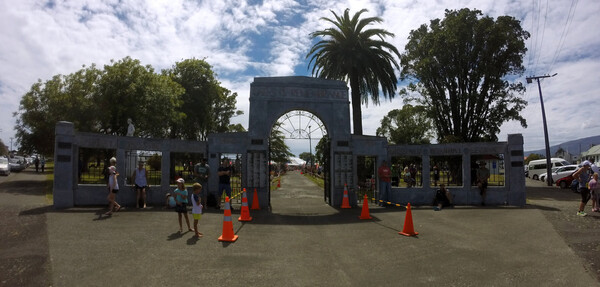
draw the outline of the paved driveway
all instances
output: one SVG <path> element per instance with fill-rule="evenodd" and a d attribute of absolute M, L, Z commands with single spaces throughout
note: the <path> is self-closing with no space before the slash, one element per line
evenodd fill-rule
<path fill-rule="evenodd" d="M 467 206 L 435 212 L 429 207 L 413 208 L 412 213 L 414 226 L 419 237 L 405 237 L 398 234 L 403 228 L 406 211 L 402 208 L 371 207 L 372 220 L 358 220 L 361 209 L 339 210 L 324 204 L 321 190 L 297 173 L 291 173 L 283 178 L 281 189 L 272 192 L 272 211 L 252 211 L 253 222 L 238 223 L 239 205 L 234 213 L 234 229 L 239 238 L 235 243 L 222 243 L 217 240 L 222 231 L 223 211 L 209 210 L 202 218 L 200 224 L 204 237 L 196 240 L 191 232 L 178 234 L 177 214 L 157 207 L 144 210 L 126 209 L 109 218 L 102 216 L 104 208 L 79 208 L 57 211 L 48 206 L 40 192 L 43 184 L 40 177 L 27 171 L 0 183 L 0 211 L 2 215 L 2 230 L 10 230 L 0 238 L 1 279 L 3 286 L 161 286 L 168 285 L 191 286 L 205 285 L 212 286 L 235 285 L 264 286 L 396 286 L 400 285 L 497 286 L 598 286 L 597 269 L 585 254 L 600 258 L 597 240 L 598 213 L 582 218 L 575 216 L 577 194 L 543 187 L 528 187 L 528 206 L 524 208 Z M 587 252 L 580 250 L 582 244 L 591 249 Z"/>

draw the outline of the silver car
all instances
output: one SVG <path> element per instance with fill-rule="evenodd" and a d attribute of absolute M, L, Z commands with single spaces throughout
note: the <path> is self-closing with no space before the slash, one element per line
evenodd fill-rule
<path fill-rule="evenodd" d="M 0 174 L 8 176 L 9 174 L 10 176 L 10 168 L 8 159 L 4 157 L 0 157 Z"/>
<path fill-rule="evenodd" d="M 25 159 L 21 156 L 14 156 L 14 157 L 9 159 L 9 166 L 11 171 L 15 172 L 19 172 L 23 170 L 27 167 L 25 161 Z"/>

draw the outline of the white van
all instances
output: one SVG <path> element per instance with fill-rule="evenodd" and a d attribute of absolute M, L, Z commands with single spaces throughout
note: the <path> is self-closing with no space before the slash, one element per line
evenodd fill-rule
<path fill-rule="evenodd" d="M 547 160 L 545 159 L 542 159 L 538 160 L 534 160 L 529 162 L 528 167 L 528 177 L 531 177 L 533 179 L 538 180 L 540 174 L 545 173 L 547 172 L 546 167 Z M 569 162 L 561 158 L 551 158 L 551 165 L 552 163 L 551 169 L 554 168 L 565 166 L 571 164 Z"/>

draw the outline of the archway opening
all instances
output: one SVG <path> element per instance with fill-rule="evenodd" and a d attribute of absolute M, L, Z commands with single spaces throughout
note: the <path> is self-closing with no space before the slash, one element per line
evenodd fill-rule
<path fill-rule="evenodd" d="M 289 187 L 297 190 L 283 196 L 287 198 L 310 197 L 327 199 L 328 190 L 329 172 L 326 168 L 330 157 L 327 136 L 327 128 L 317 115 L 305 110 L 293 110 L 283 114 L 274 122 L 271 130 L 269 148 L 271 186 L 271 195 L 283 186 L 284 190 L 289 192 Z M 288 182 L 299 186 L 286 186 Z M 283 185 L 280 181 L 285 177 L 291 181 L 283 180 Z M 282 147 L 288 152 L 282 151 Z"/>

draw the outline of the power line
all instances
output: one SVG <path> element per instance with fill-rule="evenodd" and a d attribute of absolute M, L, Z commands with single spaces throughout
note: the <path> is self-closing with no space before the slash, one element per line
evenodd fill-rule
<path fill-rule="evenodd" d="M 546 7 L 546 9 L 544 17 L 544 22 L 542 31 L 541 36 L 539 47 L 542 47 L 543 45 L 546 27 L 548 10 L 549 6 L 548 0 L 547 0 Z M 539 60 L 541 56 L 541 51 L 538 51 L 535 66 L 537 70 L 537 68 L 539 64 Z M 539 19 L 540 17 L 538 15 L 538 29 L 539 27 Z M 541 9 L 541 4 L 540 6 L 540 11 Z M 534 69 L 534 73 L 535 75 L 535 71 Z"/>
<path fill-rule="evenodd" d="M 574 17 L 575 12 L 578 2 L 578 0 L 572 0 L 567 17 L 567 19 L 560 37 L 559 42 L 552 61 L 550 66 L 548 70 L 549 71 L 551 72 L 554 65 L 563 47 L 569 29 Z"/>

